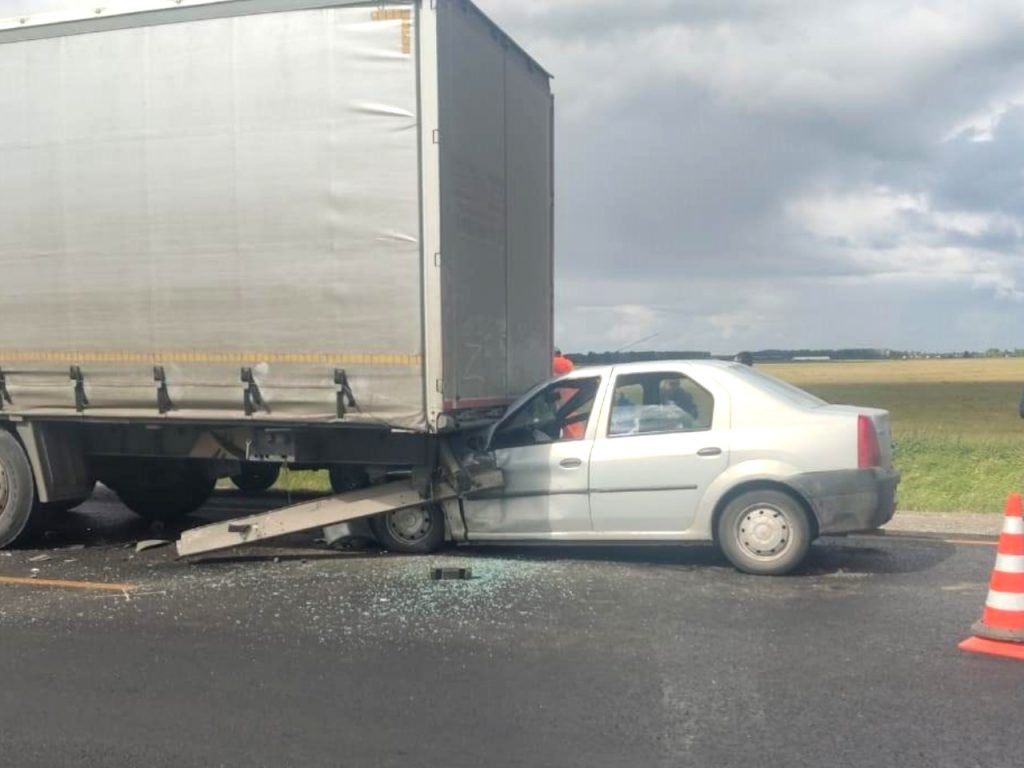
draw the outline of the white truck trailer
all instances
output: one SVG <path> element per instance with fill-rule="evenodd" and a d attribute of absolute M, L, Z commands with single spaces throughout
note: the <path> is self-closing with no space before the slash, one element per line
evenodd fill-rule
<path fill-rule="evenodd" d="M 429 477 L 444 439 L 487 417 L 549 373 L 552 344 L 552 100 L 549 75 L 468 0 L 351 1 L 347 0 L 112 0 L 103 4 L 59 0 L 14 4 L 23 13 L 0 21 L 0 489 L 0 547 L 12 543 L 40 511 L 71 507 L 101 480 L 142 516 L 169 519 L 194 511 L 207 499 L 218 477 L 235 476 L 259 486 L 282 465 L 330 469 L 339 492 L 365 484 L 365 467 L 412 467 Z"/>

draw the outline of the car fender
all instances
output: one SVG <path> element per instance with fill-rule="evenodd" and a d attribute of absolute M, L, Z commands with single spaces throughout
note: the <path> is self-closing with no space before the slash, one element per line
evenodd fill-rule
<path fill-rule="evenodd" d="M 760 481 L 777 482 L 792 488 L 795 493 L 800 493 L 787 480 L 800 474 L 801 470 L 789 463 L 770 459 L 755 459 L 732 465 L 715 479 L 708 487 L 700 501 L 694 523 L 693 532 L 703 538 L 714 539 L 713 527 L 715 510 L 720 501 L 729 493 L 743 484 Z"/>

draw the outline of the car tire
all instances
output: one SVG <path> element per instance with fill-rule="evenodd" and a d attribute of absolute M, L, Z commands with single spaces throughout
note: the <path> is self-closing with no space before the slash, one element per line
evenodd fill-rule
<path fill-rule="evenodd" d="M 270 489 L 277 481 L 280 474 L 280 465 L 268 463 L 242 463 L 240 471 L 229 478 L 239 491 L 249 494 L 261 493 Z"/>
<path fill-rule="evenodd" d="M 804 560 L 809 550 L 813 535 L 811 522 L 804 506 L 793 497 L 782 491 L 766 489 L 746 492 L 730 501 L 719 518 L 716 531 L 718 545 L 724 555 L 738 570 L 755 575 L 784 575 L 796 569 Z"/>
<path fill-rule="evenodd" d="M 0 429 L 0 548 L 4 548 L 15 541 L 26 529 L 34 508 L 34 484 L 31 467 L 24 451 L 19 443 L 11 433 Z"/>
<path fill-rule="evenodd" d="M 428 554 L 440 548 L 445 539 L 445 522 L 443 510 L 436 504 L 425 504 L 424 506 L 384 513 L 370 519 L 370 526 L 378 542 L 387 550 L 391 552 L 407 554 Z"/>
<path fill-rule="evenodd" d="M 185 461 L 160 463 L 164 466 L 154 466 L 136 476 L 120 478 L 113 488 L 126 507 L 143 519 L 167 523 L 175 522 L 201 508 L 212 494 L 217 480 L 206 473 L 204 468 Z"/>

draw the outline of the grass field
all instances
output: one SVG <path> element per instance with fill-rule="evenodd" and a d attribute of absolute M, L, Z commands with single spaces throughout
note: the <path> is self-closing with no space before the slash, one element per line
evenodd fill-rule
<path fill-rule="evenodd" d="M 879 407 L 890 411 L 896 448 L 895 461 L 903 476 L 900 491 L 900 508 L 914 511 L 1001 512 L 1007 492 L 1024 489 L 1024 423 L 1016 412 L 1024 380 L 1024 359 L 967 359 L 860 362 L 801 363 L 757 366 L 761 370 L 800 386 L 830 402 Z M 285 472 L 277 487 L 295 490 L 328 490 L 326 472 Z"/>
<path fill-rule="evenodd" d="M 1024 359 L 970 359 L 962 360 L 933 360 L 809 363 L 758 366 L 831 402 L 873 406 L 890 410 L 896 450 L 895 461 L 903 476 L 900 492 L 900 508 L 919 511 L 1001 512 L 1007 492 L 1024 489 L 1024 423 L 1016 413 L 1024 379 Z"/>

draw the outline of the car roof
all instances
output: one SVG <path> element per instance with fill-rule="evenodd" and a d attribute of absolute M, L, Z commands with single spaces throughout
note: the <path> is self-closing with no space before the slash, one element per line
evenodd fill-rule
<path fill-rule="evenodd" d="M 669 369 L 685 368 L 727 370 L 733 368 L 739 364 L 732 361 L 705 359 L 669 359 L 661 360 L 623 363 L 610 365 L 584 366 L 577 367 L 570 373 L 565 375 L 565 378 L 571 378 L 581 374 L 585 375 L 604 374 L 615 372 L 619 374 L 654 372 L 660 372 Z"/>

